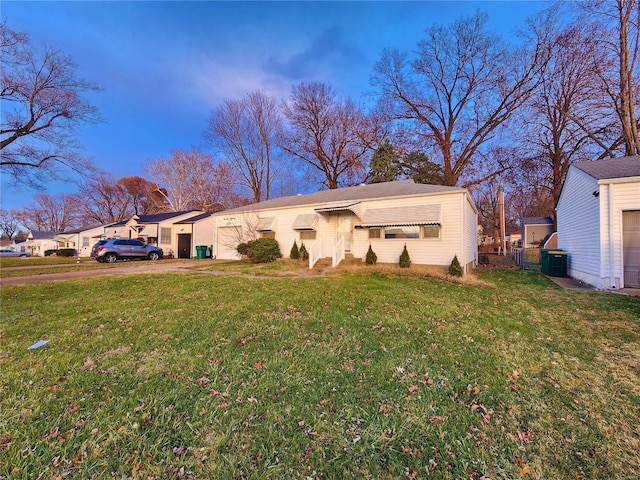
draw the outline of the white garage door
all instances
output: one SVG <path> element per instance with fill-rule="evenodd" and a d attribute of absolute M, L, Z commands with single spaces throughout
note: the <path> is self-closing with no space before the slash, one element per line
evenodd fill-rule
<path fill-rule="evenodd" d="M 623 213 L 623 253 L 624 287 L 640 288 L 640 211 L 628 211 Z"/>

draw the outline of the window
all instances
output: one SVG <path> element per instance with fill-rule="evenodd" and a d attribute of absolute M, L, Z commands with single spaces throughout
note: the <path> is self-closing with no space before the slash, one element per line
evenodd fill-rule
<path fill-rule="evenodd" d="M 380 239 L 381 237 L 381 229 L 377 228 L 370 228 L 369 231 L 369 239 Z"/>
<path fill-rule="evenodd" d="M 395 226 L 391 227 L 385 228 L 385 239 L 416 239 L 420 238 L 420 226 Z"/>
<path fill-rule="evenodd" d="M 261 238 L 274 239 L 275 239 L 275 232 L 271 231 L 261 231 L 260 234 Z"/>
<path fill-rule="evenodd" d="M 163 244 L 170 244 L 171 242 L 171 228 L 169 227 L 162 227 L 160 230 L 160 243 Z"/>
<path fill-rule="evenodd" d="M 427 225 L 423 226 L 423 238 L 440 238 L 440 226 L 438 225 Z"/>
<path fill-rule="evenodd" d="M 90 245 L 90 237 L 82 237 L 82 246 L 85 247 L 89 247 Z"/>
<path fill-rule="evenodd" d="M 316 231 L 312 230 L 301 230 L 300 233 L 300 240 L 315 240 L 316 238 Z"/>

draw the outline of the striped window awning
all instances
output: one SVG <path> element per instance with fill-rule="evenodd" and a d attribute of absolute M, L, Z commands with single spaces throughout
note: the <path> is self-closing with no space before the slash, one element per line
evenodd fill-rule
<path fill-rule="evenodd" d="M 154 238 L 158 236 L 157 233 L 157 226 L 153 226 L 147 225 L 140 231 L 136 234 L 140 237 Z"/>
<path fill-rule="evenodd" d="M 258 222 L 256 229 L 258 231 L 275 231 L 276 225 L 276 217 L 265 217 L 259 219 Z"/>
<path fill-rule="evenodd" d="M 313 213 L 314 214 L 301 214 L 297 216 L 293 223 L 292 228 L 295 230 L 315 230 L 318 221 L 317 214 Z"/>
<path fill-rule="evenodd" d="M 356 216 L 360 217 L 360 201 L 349 201 L 347 202 L 337 202 L 329 203 L 321 207 L 315 208 L 315 211 L 319 213 L 328 213 L 344 211 L 350 211 L 356 215 Z"/>
<path fill-rule="evenodd" d="M 441 206 L 437 204 L 430 205 L 410 206 L 369 209 L 366 210 L 362 220 L 361 227 L 409 226 L 414 225 L 441 225 Z"/>

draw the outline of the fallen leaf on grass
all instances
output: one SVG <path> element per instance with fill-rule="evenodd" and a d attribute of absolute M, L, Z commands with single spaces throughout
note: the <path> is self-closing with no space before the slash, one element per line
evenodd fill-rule
<path fill-rule="evenodd" d="M 382 404 L 379 409 L 380 412 L 385 413 L 389 413 L 391 410 L 391 406 L 384 404 Z"/>
<path fill-rule="evenodd" d="M 173 452 L 176 455 L 181 455 L 185 452 L 186 448 L 184 446 L 180 446 L 178 447 L 174 447 Z"/>
<path fill-rule="evenodd" d="M 409 392 L 414 393 L 419 391 L 419 387 L 416 385 L 412 384 L 407 387 Z"/>
<path fill-rule="evenodd" d="M 430 419 L 430 423 L 435 424 L 439 424 L 443 422 L 443 420 L 441 417 L 433 415 Z"/>

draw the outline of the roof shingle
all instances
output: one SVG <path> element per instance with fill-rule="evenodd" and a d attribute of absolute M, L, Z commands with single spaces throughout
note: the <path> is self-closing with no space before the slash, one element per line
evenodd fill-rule
<path fill-rule="evenodd" d="M 425 194 L 432 194 L 464 191 L 464 188 L 438 185 L 419 184 L 410 179 L 404 180 L 354 186 L 337 189 L 320 191 L 313 193 L 282 197 L 219 212 L 216 214 L 224 214 L 236 212 L 261 210 L 319 204 L 334 202 L 356 201 L 388 197 L 398 197 Z"/>
<path fill-rule="evenodd" d="M 640 156 L 630 156 L 626 157 L 593 161 L 577 162 L 572 165 L 598 180 L 607 179 L 622 178 L 640 176 Z"/>

